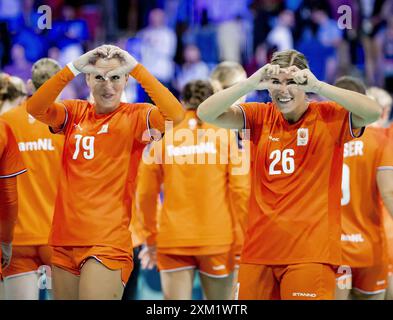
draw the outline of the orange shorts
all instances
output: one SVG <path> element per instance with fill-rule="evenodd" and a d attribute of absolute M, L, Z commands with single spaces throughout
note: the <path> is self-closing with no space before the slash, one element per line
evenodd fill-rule
<path fill-rule="evenodd" d="M 92 258 L 99 262 L 109 269 L 114 270 L 121 270 L 121 274 L 123 285 L 127 283 L 133 268 L 133 263 L 132 254 L 122 250 L 110 247 L 101 246 L 83 247 L 57 247 L 53 247 L 52 265 L 65 270 L 75 275 L 80 275 L 80 272 L 84 264 L 88 259 Z"/>
<path fill-rule="evenodd" d="M 51 265 L 51 261 L 52 251 L 51 247 L 46 245 L 40 246 L 13 246 L 12 253 L 12 257 L 10 265 L 3 271 L 3 277 L 7 278 L 29 273 L 35 273 L 40 271 L 39 268 L 44 265 L 49 266 Z"/>
<path fill-rule="evenodd" d="M 311 263 L 273 266 L 241 263 L 239 272 L 237 294 L 239 300 L 333 300 L 335 295 L 335 272 L 333 267 L 327 264 Z"/>
<path fill-rule="evenodd" d="M 234 259 L 233 252 L 231 251 L 225 253 L 208 255 L 197 255 L 193 256 L 185 255 L 178 255 L 161 253 L 157 252 L 157 265 L 160 272 L 172 272 L 190 269 L 197 269 L 202 274 L 216 278 L 223 278 L 228 276 L 234 270 Z"/>
<path fill-rule="evenodd" d="M 385 292 L 387 287 L 388 269 L 388 265 L 383 265 L 369 267 L 357 268 L 351 268 L 343 270 L 338 269 L 336 276 L 338 288 L 349 289 L 355 289 L 361 293 L 366 294 L 376 294 L 380 293 Z"/>

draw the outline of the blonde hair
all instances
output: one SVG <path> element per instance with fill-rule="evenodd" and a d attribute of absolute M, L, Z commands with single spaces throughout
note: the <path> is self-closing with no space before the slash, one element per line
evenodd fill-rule
<path fill-rule="evenodd" d="M 215 90 L 216 91 L 227 88 L 233 85 L 237 77 L 243 75 L 246 80 L 247 75 L 243 67 L 239 63 L 230 61 L 224 61 L 217 65 L 210 75 L 211 82 Z"/>
<path fill-rule="evenodd" d="M 22 79 L 21 79 L 17 77 L 8 75 L 7 73 L 0 73 L 0 103 L 1 103 L 8 100 L 8 101 L 12 101 L 18 98 L 23 96 L 27 96 L 27 92 L 25 84 Z"/>
<path fill-rule="evenodd" d="M 392 106 L 393 100 L 391 96 L 386 90 L 376 87 L 369 87 L 366 92 L 367 96 L 368 96 L 373 99 L 380 105 L 384 108 L 389 108 L 389 110 Z"/>
<path fill-rule="evenodd" d="M 274 52 L 271 59 L 271 64 L 278 65 L 282 68 L 287 68 L 291 66 L 295 66 L 299 68 L 300 70 L 305 69 L 309 69 L 308 61 L 307 60 L 305 56 L 300 52 L 296 50 L 292 49 L 289 50 L 281 51 Z"/>
<path fill-rule="evenodd" d="M 32 82 L 36 90 L 40 87 L 49 79 L 54 75 L 61 70 L 61 68 L 57 61 L 54 60 L 49 58 L 43 58 L 34 63 L 34 64 L 32 68 Z"/>

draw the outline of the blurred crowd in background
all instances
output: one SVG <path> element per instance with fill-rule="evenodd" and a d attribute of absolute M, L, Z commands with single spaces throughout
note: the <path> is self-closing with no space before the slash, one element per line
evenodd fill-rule
<path fill-rule="evenodd" d="M 29 78 L 32 63 L 43 57 L 55 58 L 62 65 L 72 61 L 86 51 L 104 43 L 113 43 L 130 52 L 161 81 L 177 95 L 183 85 L 192 79 L 207 79 L 212 68 L 218 63 L 225 60 L 236 61 L 242 64 L 249 75 L 268 62 L 273 51 L 294 48 L 304 53 L 309 60 L 311 69 L 319 79 L 332 83 L 337 77 L 345 74 L 361 77 L 369 86 L 374 85 L 383 87 L 393 94 L 393 0 L 110 0 L 83 1 L 69 0 L 0 0 L 0 71 L 19 77 L 25 81 Z M 83 79 L 78 77 L 67 89 L 62 98 L 85 98 L 88 92 Z M 51 7 L 51 29 L 40 29 L 38 21 L 44 15 L 37 10 L 42 4 Z M 126 93 L 128 101 L 146 101 L 145 93 L 132 81 Z M 343 14 L 343 5 L 351 7 L 351 15 L 346 28 L 340 28 L 338 21 Z M 269 98 L 263 93 L 258 93 L 261 101 Z"/>

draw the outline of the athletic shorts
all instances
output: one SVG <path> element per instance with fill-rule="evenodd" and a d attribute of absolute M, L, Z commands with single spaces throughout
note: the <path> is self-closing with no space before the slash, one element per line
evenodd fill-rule
<path fill-rule="evenodd" d="M 88 259 L 92 258 L 102 264 L 109 269 L 114 270 L 121 270 L 121 277 L 124 286 L 127 282 L 133 269 L 133 262 L 132 255 L 125 251 L 115 248 L 102 246 L 82 247 L 57 247 L 53 247 L 52 265 L 58 267 L 78 276 L 84 264 Z"/>
<path fill-rule="evenodd" d="M 32 273 L 40 272 L 39 268 L 44 265 L 51 266 L 51 261 L 52 251 L 51 247 L 45 245 L 40 246 L 13 246 L 12 251 L 12 257 L 10 265 L 3 272 L 3 277 L 6 278 Z"/>
<path fill-rule="evenodd" d="M 338 271 L 336 276 L 338 288 L 349 289 L 354 289 L 364 294 L 377 294 L 385 292 L 387 287 L 388 269 L 388 265 L 383 265 L 369 267 L 359 268 L 351 268 L 347 271 L 340 272 Z"/>
<path fill-rule="evenodd" d="M 199 272 L 204 275 L 216 278 L 224 278 L 234 271 L 234 256 L 232 251 L 219 254 L 190 256 L 188 255 L 175 255 L 171 254 L 157 253 L 157 265 L 160 272 L 172 272 L 191 269 L 198 269 Z"/>
<path fill-rule="evenodd" d="M 241 263 L 239 273 L 236 298 L 240 300 L 333 300 L 335 296 L 335 271 L 333 267 L 327 264 L 311 263 L 271 266 L 267 265 L 251 264 Z"/>

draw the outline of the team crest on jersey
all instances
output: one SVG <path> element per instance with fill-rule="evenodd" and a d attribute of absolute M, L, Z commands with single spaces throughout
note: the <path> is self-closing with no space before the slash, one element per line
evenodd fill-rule
<path fill-rule="evenodd" d="M 309 136 L 308 133 L 308 128 L 299 128 L 297 132 L 297 146 L 303 146 L 307 145 Z"/>
<path fill-rule="evenodd" d="M 99 132 L 96 133 L 98 134 L 104 134 L 109 132 L 109 124 L 104 124 L 101 128 Z"/>

